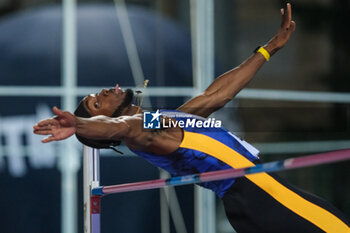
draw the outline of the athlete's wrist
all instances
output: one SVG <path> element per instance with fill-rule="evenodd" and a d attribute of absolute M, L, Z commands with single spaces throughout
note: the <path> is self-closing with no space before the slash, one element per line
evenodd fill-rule
<path fill-rule="evenodd" d="M 271 58 L 280 48 L 272 43 L 270 42 L 263 46 L 263 48 L 270 54 Z"/>

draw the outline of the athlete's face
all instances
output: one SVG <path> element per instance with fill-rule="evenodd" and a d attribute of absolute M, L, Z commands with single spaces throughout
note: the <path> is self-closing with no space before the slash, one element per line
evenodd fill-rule
<path fill-rule="evenodd" d="M 117 108 L 122 104 L 127 92 L 121 89 L 118 84 L 117 84 L 115 88 L 108 89 L 103 89 L 100 93 L 92 94 L 91 94 L 83 99 L 83 103 L 85 108 L 91 116 L 103 115 L 108 116 L 112 116 L 112 115 Z"/>

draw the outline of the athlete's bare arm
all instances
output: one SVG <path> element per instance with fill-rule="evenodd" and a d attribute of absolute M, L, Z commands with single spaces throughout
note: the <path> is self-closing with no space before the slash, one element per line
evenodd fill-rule
<path fill-rule="evenodd" d="M 193 98 L 177 109 L 181 111 L 205 117 L 207 117 L 215 111 L 223 107 L 228 102 L 233 99 L 240 90 L 245 87 L 255 74 L 266 61 L 262 54 L 258 53 L 253 55 L 237 67 L 225 73 L 219 77 L 201 94 Z M 285 45 L 294 31 L 296 26 L 295 22 L 292 19 L 291 5 L 287 3 L 286 11 L 281 8 L 281 15 L 282 19 L 280 28 L 276 34 L 264 47 L 269 52 L 271 56 Z"/>
<path fill-rule="evenodd" d="M 124 141 L 129 148 L 136 150 L 141 150 L 156 154 L 167 154 L 177 149 L 182 139 L 182 131 L 178 128 L 171 130 L 158 131 L 156 133 L 150 130 L 142 130 L 142 115 L 138 114 L 131 116 L 121 116 L 116 118 L 112 118 L 101 115 L 89 118 L 81 118 L 75 116 L 69 112 L 61 110 L 54 106 L 53 111 L 56 116 L 52 118 L 41 121 L 34 126 L 34 134 L 47 135 L 49 136 L 41 141 L 45 143 L 63 140 L 75 134 L 91 139 L 102 140 Z"/>
<path fill-rule="evenodd" d="M 41 121 L 34 126 L 34 133 L 41 135 L 51 135 L 41 141 L 47 144 L 47 142 L 63 140 L 75 134 L 81 135 L 81 136 L 93 139 L 107 139 L 119 141 L 119 140 L 123 140 L 129 136 L 131 130 L 138 120 L 136 116 L 129 116 L 114 118 L 107 117 L 102 115 L 94 117 L 88 118 L 81 118 L 75 116 L 69 112 L 61 110 L 54 106 L 53 111 L 56 116 L 54 118 L 48 119 Z"/>

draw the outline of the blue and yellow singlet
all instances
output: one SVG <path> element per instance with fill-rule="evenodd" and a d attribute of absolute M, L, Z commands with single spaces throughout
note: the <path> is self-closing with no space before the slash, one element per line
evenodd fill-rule
<path fill-rule="evenodd" d="M 167 155 L 156 155 L 139 151 L 134 151 L 135 153 L 144 158 L 153 164 L 164 169 L 174 176 L 179 176 L 198 173 L 228 169 L 232 168 L 236 169 L 255 166 L 258 159 L 258 155 L 259 151 L 224 128 L 220 127 L 193 127 L 193 124 L 189 125 L 184 124 L 183 131 L 184 135 L 181 143 L 176 151 Z M 281 206 L 288 209 L 293 213 L 303 218 L 325 232 L 340 233 L 338 232 L 350 233 L 349 227 L 340 219 L 329 210 L 321 207 L 300 195 L 291 188 L 285 186 L 270 175 L 264 172 L 262 173 L 246 175 L 245 178 L 247 179 L 279 203 L 277 206 Z M 202 183 L 200 185 L 213 190 L 221 199 L 235 181 L 235 179 L 228 179 L 218 181 Z M 174 118 L 177 122 L 191 120 L 206 121 L 206 119 L 193 115 L 177 111 L 161 110 L 162 115 Z"/>

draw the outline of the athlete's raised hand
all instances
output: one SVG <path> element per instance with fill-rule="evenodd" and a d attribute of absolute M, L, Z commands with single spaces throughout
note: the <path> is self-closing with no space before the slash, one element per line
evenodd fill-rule
<path fill-rule="evenodd" d="M 283 47 L 287 42 L 292 34 L 295 30 L 296 26 L 296 24 L 292 19 L 292 11 L 291 4 L 287 3 L 286 9 L 281 8 L 283 9 L 280 10 L 281 14 L 281 24 L 280 28 L 276 34 L 268 43 L 265 48 L 268 50 L 271 55 L 275 53 L 275 52 Z"/>
<path fill-rule="evenodd" d="M 35 134 L 44 135 L 51 135 L 41 141 L 44 143 L 55 141 L 63 140 L 75 134 L 76 130 L 76 119 L 74 115 L 69 112 L 60 110 L 56 107 L 53 107 L 53 112 L 56 116 L 52 118 L 44 120 L 43 120 L 38 123 L 33 127 L 33 131 Z"/>

